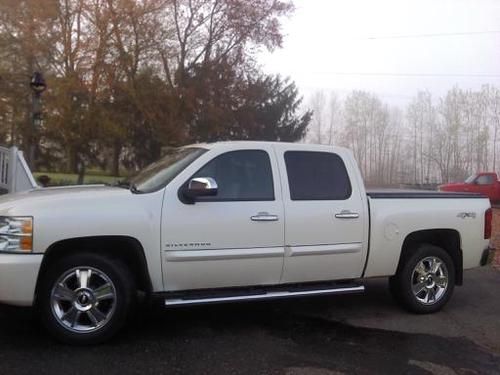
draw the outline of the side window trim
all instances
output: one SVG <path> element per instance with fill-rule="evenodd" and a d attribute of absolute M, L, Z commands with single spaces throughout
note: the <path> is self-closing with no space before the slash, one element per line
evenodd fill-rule
<path fill-rule="evenodd" d="M 224 155 L 244 151 L 255 151 L 262 152 L 266 154 L 270 173 L 272 189 L 272 197 L 266 198 L 228 198 L 206 197 L 196 203 L 213 202 L 255 202 L 276 201 L 276 188 L 274 178 L 274 173 L 272 159 L 269 151 L 265 149 L 240 149 L 238 150 L 232 150 L 223 152 L 215 156 L 204 164 L 183 183 L 180 186 L 178 190 L 178 197 L 181 202 L 185 204 L 189 204 L 182 198 L 182 190 L 188 185 L 189 181 L 211 162 Z"/>
<path fill-rule="evenodd" d="M 292 201 L 343 201 L 347 200 L 351 198 L 353 193 L 351 178 L 349 171 L 346 165 L 344 160 L 341 156 L 334 152 L 322 151 L 300 150 L 288 150 L 283 153 L 283 160 L 287 176 L 286 181 L 287 179 L 289 194 L 289 199 Z M 306 199 L 293 198 L 292 187 L 292 183 L 291 178 L 289 172 L 289 167 L 287 161 L 287 154 L 292 154 L 294 153 L 301 153 L 322 154 L 331 155 L 339 159 L 343 170 L 347 179 L 347 193 L 344 197 L 340 198 L 313 198 L 313 197 Z"/>

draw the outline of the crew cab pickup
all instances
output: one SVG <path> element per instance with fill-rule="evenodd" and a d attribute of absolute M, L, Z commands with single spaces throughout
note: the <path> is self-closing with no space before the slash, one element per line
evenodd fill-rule
<path fill-rule="evenodd" d="M 122 328 L 134 306 L 146 296 L 159 300 L 167 307 L 196 304 L 361 292 L 365 278 L 390 277 L 390 290 L 406 309 L 418 313 L 430 313 L 439 310 L 450 299 L 455 285 L 462 284 L 463 270 L 486 264 L 491 230 L 490 200 L 480 195 L 459 193 L 366 191 L 352 152 L 343 148 L 315 145 L 261 142 L 224 142 L 188 146 L 171 150 L 162 158 L 128 181 L 112 186 L 86 186 L 42 188 L 0 197 L 0 302 L 16 305 L 35 305 L 45 326 L 57 339 L 72 343 L 97 343 L 109 338 Z"/>
<path fill-rule="evenodd" d="M 461 183 L 452 183 L 441 185 L 438 187 L 440 191 L 461 192 L 470 192 L 483 194 L 489 198 L 491 202 L 500 202 L 500 182 L 498 179 L 497 173 L 493 172 L 481 172 L 472 175 L 463 182 Z"/>

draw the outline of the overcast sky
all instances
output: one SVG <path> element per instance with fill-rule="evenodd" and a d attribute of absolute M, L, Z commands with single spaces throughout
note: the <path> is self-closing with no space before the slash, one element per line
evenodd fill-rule
<path fill-rule="evenodd" d="M 306 97 L 316 90 L 337 91 L 341 96 L 355 89 L 367 90 L 379 94 L 385 101 L 398 105 L 405 105 L 418 90 L 428 90 L 436 96 L 441 95 L 455 85 L 465 88 L 478 88 L 485 83 L 500 84 L 500 0 L 420 0 L 416 1 L 400 0 L 295 0 L 296 10 L 292 17 L 284 21 L 285 38 L 283 48 L 270 53 L 264 52 L 258 57 L 267 73 L 279 73 L 292 78 Z"/>

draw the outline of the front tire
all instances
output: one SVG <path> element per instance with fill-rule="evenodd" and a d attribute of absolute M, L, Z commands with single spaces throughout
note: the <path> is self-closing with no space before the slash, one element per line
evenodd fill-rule
<path fill-rule="evenodd" d="M 43 277 L 38 291 L 37 304 L 43 324 L 46 328 L 57 340 L 72 344 L 94 344 L 102 342 L 112 337 L 123 327 L 135 303 L 136 292 L 133 276 L 125 265 L 119 260 L 100 255 L 89 253 L 82 253 L 65 257 L 52 264 Z"/>
<path fill-rule="evenodd" d="M 415 250 L 404 262 L 398 269 L 396 275 L 390 278 L 389 282 L 390 290 L 394 297 L 403 307 L 412 312 L 420 314 L 432 313 L 441 310 L 451 297 L 455 283 L 455 268 L 454 263 L 449 254 L 443 248 L 428 244 L 421 244 Z"/>

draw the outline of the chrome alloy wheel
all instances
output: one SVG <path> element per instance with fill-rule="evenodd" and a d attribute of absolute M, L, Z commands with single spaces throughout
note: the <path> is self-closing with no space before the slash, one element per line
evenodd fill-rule
<path fill-rule="evenodd" d="M 419 302 L 425 305 L 431 305 L 439 301 L 444 296 L 448 286 L 448 271 L 444 262 L 436 256 L 429 256 L 417 263 L 412 273 L 412 290 L 414 295 Z"/>
<path fill-rule="evenodd" d="M 51 291 L 51 306 L 52 312 L 59 324 L 71 331 L 77 333 L 90 333 L 100 329 L 109 321 L 115 312 L 116 302 L 116 289 L 110 278 L 104 272 L 92 267 L 76 267 L 65 272 L 55 283 Z"/>

